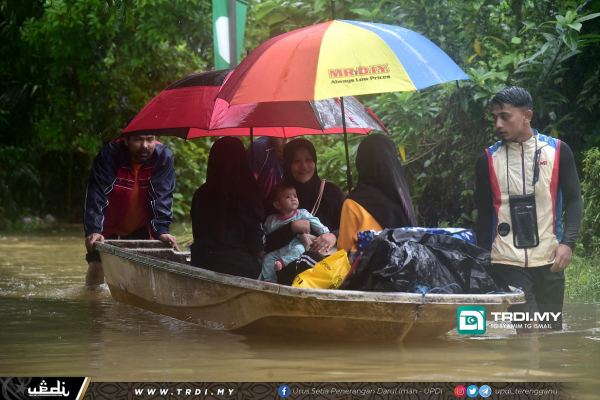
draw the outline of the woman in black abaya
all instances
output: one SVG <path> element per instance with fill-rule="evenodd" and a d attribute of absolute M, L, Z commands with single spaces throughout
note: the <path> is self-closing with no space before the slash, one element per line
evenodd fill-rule
<path fill-rule="evenodd" d="M 248 162 L 243 144 L 239 139 L 232 137 L 223 137 L 214 143 L 209 154 L 206 183 L 195 192 L 192 203 L 191 213 L 194 242 L 191 248 L 191 265 L 228 274 L 257 279 L 261 271 L 261 263 L 257 257 L 263 249 L 264 237 L 262 226 L 264 215 L 260 191 Z"/>
<path fill-rule="evenodd" d="M 337 248 L 356 251 L 357 232 L 371 230 L 379 231 L 386 228 L 396 228 L 416 226 L 417 222 L 404 170 L 398 159 L 396 147 L 391 139 L 381 134 L 371 134 L 361 141 L 357 151 L 356 164 L 358 172 L 358 183 L 356 187 L 349 195 L 343 206 L 338 244 Z"/>

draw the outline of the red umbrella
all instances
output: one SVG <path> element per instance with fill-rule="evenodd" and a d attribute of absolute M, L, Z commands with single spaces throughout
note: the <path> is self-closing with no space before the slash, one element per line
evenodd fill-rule
<path fill-rule="evenodd" d="M 229 69 L 206 72 L 190 75 L 169 86 L 148 103 L 123 131 L 121 136 L 132 135 L 163 135 L 178 136 L 186 139 L 205 136 L 262 136 L 291 137 L 310 134 L 343 134 L 342 113 L 339 99 L 329 99 L 318 101 L 303 101 L 251 103 L 230 106 L 226 101 L 217 98 L 222 86 L 233 70 Z M 344 105 L 346 132 L 364 135 L 373 130 L 387 130 L 375 115 L 354 98 L 345 98 Z"/>

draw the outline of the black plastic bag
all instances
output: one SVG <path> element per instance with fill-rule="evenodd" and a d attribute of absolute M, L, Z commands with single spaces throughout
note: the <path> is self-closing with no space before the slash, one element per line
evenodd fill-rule
<path fill-rule="evenodd" d="M 490 252 L 462 240 L 446 235 L 432 234 L 425 232 L 397 230 L 385 230 L 369 244 L 339 289 L 381 292 L 414 292 L 418 285 L 429 289 L 444 288 L 440 293 L 471 294 L 483 294 L 495 291 L 509 291 L 507 286 L 502 287 L 492 279 Z"/>

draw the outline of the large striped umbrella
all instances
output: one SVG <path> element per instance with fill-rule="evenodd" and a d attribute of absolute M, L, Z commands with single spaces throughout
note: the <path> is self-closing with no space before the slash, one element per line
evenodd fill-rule
<path fill-rule="evenodd" d="M 218 96 L 231 104 L 259 102 L 314 100 L 355 95 L 402 91 L 416 91 L 439 83 L 470 78 L 436 45 L 418 33 L 398 26 L 336 19 L 328 22 L 303 28 L 272 38 L 255 49 L 237 67 L 223 87 Z M 347 140 L 345 136 L 348 182 L 352 186 L 349 162 Z"/>
<path fill-rule="evenodd" d="M 388 92 L 419 90 L 439 83 L 470 78 L 436 45 L 418 33 L 398 26 L 354 21 L 334 20 L 328 22 L 303 28 L 272 38 L 255 49 L 238 66 L 220 92 L 218 96 L 231 104 L 255 102 L 318 100 L 335 97 Z"/>

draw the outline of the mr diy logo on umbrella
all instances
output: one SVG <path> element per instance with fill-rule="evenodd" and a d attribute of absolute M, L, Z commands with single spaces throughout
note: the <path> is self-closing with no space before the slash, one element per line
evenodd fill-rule
<path fill-rule="evenodd" d="M 337 69 L 329 70 L 329 75 L 333 84 L 344 83 L 362 82 L 375 79 L 390 79 L 389 70 L 388 65 L 379 65 L 375 66 L 352 68 Z M 335 78 L 352 78 L 352 80 L 341 79 L 342 80 Z"/>

